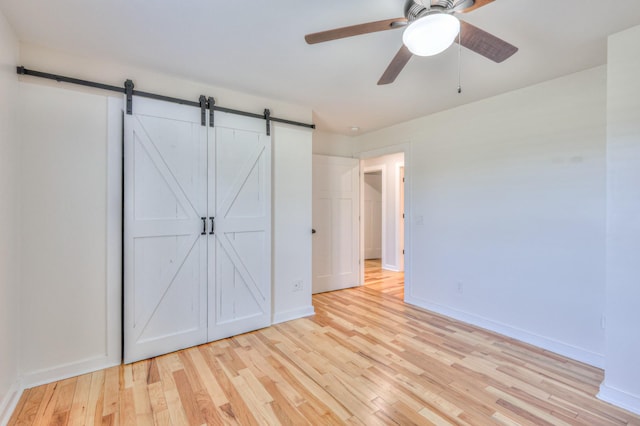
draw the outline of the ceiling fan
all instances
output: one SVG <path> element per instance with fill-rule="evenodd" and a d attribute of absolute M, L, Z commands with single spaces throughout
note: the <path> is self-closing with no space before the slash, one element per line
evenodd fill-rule
<path fill-rule="evenodd" d="M 394 57 L 377 84 L 384 85 L 394 81 L 413 55 L 428 56 L 439 53 L 452 44 L 459 35 L 459 44 L 495 62 L 499 63 L 507 59 L 517 52 L 518 48 L 495 36 L 471 24 L 457 19 L 454 15 L 470 12 L 495 0 L 406 0 L 404 8 L 404 17 L 383 20 L 329 30 L 306 35 L 305 39 L 308 44 L 314 44 L 364 34 L 406 27 L 403 36 L 403 45 Z M 427 46 L 431 41 L 434 46 Z"/>

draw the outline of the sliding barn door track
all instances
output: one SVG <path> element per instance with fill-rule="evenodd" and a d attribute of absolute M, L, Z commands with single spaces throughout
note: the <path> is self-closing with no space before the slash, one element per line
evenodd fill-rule
<path fill-rule="evenodd" d="M 136 90 L 134 88 L 134 84 L 132 80 L 126 80 L 123 87 L 115 86 L 81 79 L 37 71 L 28 69 L 23 66 L 17 66 L 17 74 L 54 80 L 58 82 L 68 83 L 110 91 L 121 93 L 126 95 L 126 113 L 131 115 L 133 110 L 133 96 L 138 96 L 158 100 L 196 107 L 202 109 L 202 125 L 205 125 L 205 116 L 207 108 L 210 114 L 210 126 L 213 126 L 213 112 L 217 111 L 266 120 L 267 135 L 270 135 L 270 122 L 275 122 L 308 128 L 315 129 L 315 125 L 275 117 L 271 116 L 269 109 L 265 109 L 262 114 L 254 113 L 222 107 L 215 104 L 214 98 L 201 95 L 198 101 L 193 101 L 177 98 Z"/>

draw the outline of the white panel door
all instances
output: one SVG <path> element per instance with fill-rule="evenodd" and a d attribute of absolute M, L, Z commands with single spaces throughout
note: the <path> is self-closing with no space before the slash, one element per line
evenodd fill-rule
<path fill-rule="evenodd" d="M 359 160 L 350 158 L 313 155 L 313 192 L 312 221 L 315 232 L 313 236 L 313 263 L 312 270 L 313 276 L 312 289 L 313 293 L 337 290 L 358 285 L 359 269 Z"/>
<path fill-rule="evenodd" d="M 203 228 L 201 217 L 207 217 L 207 129 L 200 124 L 200 112 L 197 108 L 144 99 L 134 98 L 134 115 L 125 115 L 124 126 L 124 183 L 124 358 L 127 363 L 202 343 L 207 340 L 207 235 L 201 235 Z"/>
<path fill-rule="evenodd" d="M 271 138 L 266 135 L 265 122 L 262 120 L 215 112 L 215 128 L 209 130 L 210 188 L 216 187 L 215 192 L 209 192 L 209 211 L 215 211 L 215 238 L 209 240 L 209 251 L 215 253 L 215 263 L 209 263 L 209 340 L 216 340 L 271 325 Z"/>

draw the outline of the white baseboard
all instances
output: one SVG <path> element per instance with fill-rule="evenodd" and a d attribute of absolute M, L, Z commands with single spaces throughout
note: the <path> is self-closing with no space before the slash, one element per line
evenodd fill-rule
<path fill-rule="evenodd" d="M 610 387 L 603 382 L 600 387 L 600 390 L 597 396 L 601 400 L 622 408 L 636 414 L 640 415 L 640 395 L 636 395 L 625 392 L 614 387 Z"/>
<path fill-rule="evenodd" d="M 312 305 L 304 307 L 295 309 L 287 311 L 275 313 L 273 317 L 273 321 L 272 324 L 276 324 L 300 318 L 313 315 L 315 314 L 314 307 Z"/>
<path fill-rule="evenodd" d="M 118 365 L 120 364 L 112 358 L 114 357 L 101 356 L 93 358 L 87 359 L 46 369 L 30 372 L 25 374 L 11 386 L 4 399 L 0 403 L 0 426 L 6 425 L 11 417 L 24 390 L 33 387 L 73 377 Z"/>
<path fill-rule="evenodd" d="M 577 347 L 551 339 L 505 324 L 480 316 L 444 306 L 432 303 L 410 296 L 405 296 L 406 302 L 437 313 L 504 335 L 555 353 L 599 368 L 604 368 L 604 355 L 596 353 Z"/>
<path fill-rule="evenodd" d="M 119 365 L 119 363 L 106 356 L 98 356 L 100 357 L 91 358 L 67 364 L 57 366 L 52 368 L 44 369 L 24 374 L 22 378 L 23 388 L 29 388 L 85 374 Z"/>
<path fill-rule="evenodd" d="M 401 270 L 394 265 L 384 264 L 383 266 L 382 264 L 382 269 L 394 272 L 401 272 Z"/>
<path fill-rule="evenodd" d="M 0 425 L 5 426 L 9 421 L 18 403 L 24 389 L 20 380 L 16 380 L 11 386 L 7 392 L 3 400 L 0 400 Z"/>

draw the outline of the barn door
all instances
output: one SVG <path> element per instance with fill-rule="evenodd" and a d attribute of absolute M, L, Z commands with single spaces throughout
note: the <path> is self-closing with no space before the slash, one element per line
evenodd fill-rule
<path fill-rule="evenodd" d="M 215 112 L 215 128 L 209 128 L 210 188 L 216 188 L 209 193 L 209 210 L 215 212 L 215 238 L 209 240 L 209 250 L 215 253 L 215 262 L 209 264 L 209 340 L 216 340 L 270 325 L 271 317 L 271 140 L 266 134 L 265 121 Z"/>
<path fill-rule="evenodd" d="M 207 217 L 207 129 L 200 124 L 200 111 L 195 108 L 162 102 L 136 98 L 134 114 L 125 116 L 124 145 L 125 160 L 124 241 L 124 358 L 127 363 L 206 342 L 207 336 L 207 237 L 203 234 L 203 217 Z"/>

